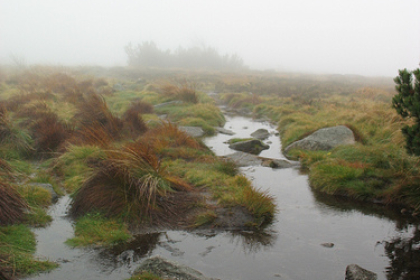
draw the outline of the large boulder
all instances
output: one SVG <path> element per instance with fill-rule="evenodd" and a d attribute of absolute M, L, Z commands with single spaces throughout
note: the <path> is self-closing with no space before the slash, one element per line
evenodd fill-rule
<path fill-rule="evenodd" d="M 143 272 L 150 272 L 162 278 L 167 279 L 195 280 L 212 280 L 212 278 L 207 278 L 200 272 L 191 268 L 163 258 L 156 256 L 146 260 L 138 267 L 134 273 L 134 275 L 139 274 Z"/>
<path fill-rule="evenodd" d="M 263 140 L 267 139 L 270 135 L 269 131 L 265 129 L 259 129 L 257 130 L 251 134 L 252 137 L 256 139 Z"/>
<path fill-rule="evenodd" d="M 348 265 L 346 269 L 346 275 L 345 280 L 376 280 L 377 278 L 377 274 L 362 268 L 359 266 L 355 264 L 350 264 L 352 265 Z"/>
<path fill-rule="evenodd" d="M 260 140 L 256 139 L 250 139 L 252 140 L 238 141 L 240 142 L 230 143 L 229 148 L 239 151 L 258 155 L 262 150 L 269 149 L 269 146 L 265 144 Z"/>
<path fill-rule="evenodd" d="M 286 153 L 292 149 L 297 148 L 297 149 L 310 150 L 314 151 L 317 150 L 322 150 L 326 151 L 335 148 L 336 146 L 354 144 L 355 142 L 355 138 L 352 130 L 345 126 L 337 126 L 335 127 L 323 128 L 313 133 L 307 137 L 301 140 L 294 142 L 285 148 Z"/>

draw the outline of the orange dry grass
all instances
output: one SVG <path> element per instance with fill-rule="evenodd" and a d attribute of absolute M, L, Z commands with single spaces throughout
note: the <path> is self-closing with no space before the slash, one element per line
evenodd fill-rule
<path fill-rule="evenodd" d="M 170 175 L 160 164 L 160 160 L 152 146 L 137 141 L 126 146 L 119 150 L 109 150 L 107 153 L 107 159 L 101 162 L 94 175 L 89 178 L 76 193 L 74 199 L 71 210 L 74 215 L 81 215 L 91 212 L 98 211 L 108 216 L 114 216 L 123 217 L 127 220 L 132 221 L 138 221 L 144 219 L 152 220 L 156 218 L 160 218 L 169 217 L 177 212 L 176 201 L 172 201 L 174 197 L 179 197 L 178 192 L 182 192 L 192 189 L 189 185 L 179 178 Z"/>
<path fill-rule="evenodd" d="M 188 147 L 196 149 L 199 149 L 203 147 L 196 139 L 190 136 L 183 131 L 179 130 L 177 126 L 169 122 L 162 122 L 159 126 L 152 130 L 147 132 L 142 138 L 142 141 L 146 143 L 153 143 L 153 144 L 158 152 L 164 148 L 171 147 L 175 148 L 182 147 Z"/>

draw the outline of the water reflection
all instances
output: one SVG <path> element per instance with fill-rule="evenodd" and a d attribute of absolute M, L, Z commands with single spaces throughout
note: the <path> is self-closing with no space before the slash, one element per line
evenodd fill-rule
<path fill-rule="evenodd" d="M 413 230 L 413 233 L 411 237 L 397 237 L 388 242 L 385 242 L 385 250 L 386 254 L 390 260 L 390 266 L 386 268 L 386 275 L 389 280 L 416 280 L 420 279 L 420 227 L 416 226 Z"/>
<path fill-rule="evenodd" d="M 386 218 L 391 221 L 395 222 L 395 227 L 399 230 L 405 229 L 408 226 L 419 222 L 418 218 L 416 218 L 409 214 L 403 215 L 401 214 L 401 210 L 397 207 L 389 206 L 385 206 L 381 204 L 376 204 L 369 202 L 362 202 L 351 199 L 344 197 L 335 196 L 329 195 L 324 194 L 311 189 L 311 191 L 316 200 L 317 204 L 322 210 L 327 211 L 332 211 L 347 212 L 358 211 L 366 215 L 379 217 L 380 218 Z"/>
<path fill-rule="evenodd" d="M 236 243 L 236 245 L 242 246 L 244 253 L 258 253 L 259 251 L 273 247 L 277 238 L 277 234 L 275 232 L 259 231 L 242 231 L 238 232 L 230 232 L 231 237 L 230 240 L 232 243 Z"/>

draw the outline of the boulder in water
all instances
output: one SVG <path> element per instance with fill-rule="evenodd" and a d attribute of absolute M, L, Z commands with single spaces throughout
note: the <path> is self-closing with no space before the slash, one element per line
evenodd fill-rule
<path fill-rule="evenodd" d="M 361 267 L 355 264 L 350 264 L 352 265 L 348 265 L 346 269 L 346 275 L 345 280 L 376 280 L 378 275 Z"/>
<path fill-rule="evenodd" d="M 251 139 L 253 140 L 248 140 L 236 142 L 229 145 L 229 148 L 239 151 L 258 155 L 262 150 L 269 149 L 269 146 L 265 144 L 260 140 L 256 139 Z"/>
<path fill-rule="evenodd" d="M 256 139 L 263 140 L 267 139 L 269 137 L 270 133 L 269 134 L 268 130 L 264 129 L 259 129 L 257 130 L 251 134 L 252 137 Z"/>
<path fill-rule="evenodd" d="M 214 279 L 206 277 L 200 272 L 191 268 L 163 258 L 157 256 L 148 259 L 143 262 L 136 270 L 134 274 L 139 274 L 143 272 L 150 272 L 162 278 L 167 279 L 172 279 L 195 280 L 214 280 Z"/>

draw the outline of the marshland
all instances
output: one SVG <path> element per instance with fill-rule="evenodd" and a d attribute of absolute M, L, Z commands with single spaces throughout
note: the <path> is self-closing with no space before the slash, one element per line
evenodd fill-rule
<path fill-rule="evenodd" d="M 420 39 L 420 3 L 414 0 L 396 1 L 246 1 L 135 1 L 129 0 L 113 1 L 0 1 L 0 279 L 131 279 L 361 279 L 353 271 L 364 273 L 372 279 L 418 279 L 420 275 L 420 96 Z"/>
<path fill-rule="evenodd" d="M 36 253 L 37 235 L 48 234 L 48 240 L 60 235 L 60 227 L 52 226 L 64 215 L 71 231 L 60 247 L 69 252 L 88 252 L 91 259 L 107 259 L 119 267 L 128 266 L 127 261 L 116 261 L 115 250 L 120 254 L 143 246 L 132 242 L 156 234 L 155 245 L 128 262 L 140 263 L 148 254 L 168 255 L 176 260 L 194 265 L 188 248 L 195 242 L 210 243 L 202 259 L 217 267 L 228 260 L 207 259 L 207 254 L 221 254 L 230 259 L 228 252 L 208 248 L 230 247 L 232 240 L 237 240 L 234 247 L 244 248 L 245 255 L 258 256 L 268 264 L 266 251 L 276 253 L 278 260 L 284 259 L 282 249 L 297 251 L 290 258 L 301 258 L 304 251 L 310 256 L 332 251 L 340 262 L 349 259 L 391 280 L 394 274 L 418 273 L 415 259 L 396 265 L 402 247 L 412 257 L 419 253 L 417 247 L 419 199 L 419 158 L 407 153 L 401 127 L 411 122 L 400 117 L 390 103 L 395 93 L 394 82 L 386 79 L 344 76 L 280 74 L 256 72 L 222 74 L 204 71 L 142 70 L 135 68 L 71 68 L 44 66 L 36 66 L 23 70 L 3 68 L 1 78 L 2 212 L 1 271 L 5 276 L 32 277 L 57 279 L 57 272 L 76 260 L 65 260 Z M 266 142 L 272 147 L 259 155 L 268 158 L 299 160 L 301 166 L 282 169 L 254 166 L 240 168 L 224 156 L 232 152 L 225 140 L 248 138 L 257 128 L 265 128 L 272 134 Z M 356 141 L 354 145 L 343 145 L 327 151 L 309 151 L 295 148 L 285 154 L 284 147 L 318 129 L 344 124 L 353 131 Z M 214 270 L 200 266 L 210 277 L 246 279 L 233 272 L 244 268 Z M 336 275 L 344 271 L 342 263 L 332 265 L 326 256 L 320 276 Z M 162 244 L 185 235 L 179 246 L 187 246 L 179 256 Z M 304 276 L 296 273 L 292 267 L 272 273 L 257 271 L 270 278 L 278 274 L 294 278 Z M 301 226 L 317 227 L 318 222 L 330 229 L 322 234 L 315 230 L 309 235 Z M 185 131 L 186 127 L 202 128 L 202 137 L 192 137 Z M 361 238 L 337 237 L 343 231 L 353 230 Z M 365 243 L 368 251 L 352 252 L 347 246 L 356 247 Z M 366 222 L 355 223 L 356 216 L 378 226 L 366 229 Z M 217 129 L 223 126 L 236 135 L 218 134 Z M 384 250 L 371 260 L 366 260 L 366 253 Z M 323 243 L 334 243 L 334 248 L 324 249 Z M 61 208 L 61 216 L 47 209 Z M 316 222 L 307 219 L 313 215 L 322 217 Z M 296 242 L 291 236 L 301 236 L 304 240 Z M 297 247 L 292 249 L 284 244 L 285 240 Z M 130 269 L 126 268 L 121 275 L 129 275 Z M 363 236 L 371 233 L 375 240 Z M 65 206 L 54 206 L 57 200 Z M 99 271 L 95 277 L 105 277 Z M 315 260 L 308 257 L 308 265 Z"/>

